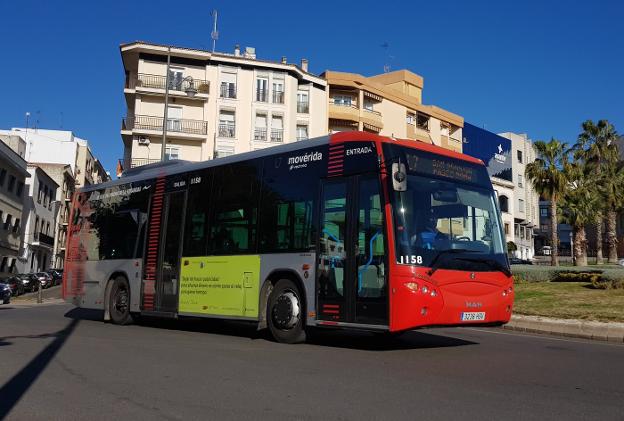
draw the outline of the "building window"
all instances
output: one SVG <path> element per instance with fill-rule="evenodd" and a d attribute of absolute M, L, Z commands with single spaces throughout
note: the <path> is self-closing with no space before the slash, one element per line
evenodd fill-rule
<path fill-rule="evenodd" d="M 345 106 L 352 106 L 353 97 L 346 95 L 334 95 L 333 100 L 334 105 Z"/>
<path fill-rule="evenodd" d="M 180 91 L 182 90 L 182 82 L 184 78 L 183 74 L 184 68 L 178 68 L 170 67 L 169 74 L 169 89 Z"/>
<path fill-rule="evenodd" d="M 284 84 L 283 80 L 273 81 L 273 95 L 272 102 L 278 104 L 283 104 L 284 102 Z"/>
<path fill-rule="evenodd" d="M 520 228 L 519 224 L 514 224 L 514 235 L 515 237 L 519 237 L 520 233 Z"/>
<path fill-rule="evenodd" d="M 9 178 L 8 187 L 8 191 L 11 192 L 13 191 L 15 185 L 16 179 L 17 178 L 13 175 L 10 175 Z"/>
<path fill-rule="evenodd" d="M 256 81 L 256 101 L 263 102 L 267 102 L 268 100 L 268 78 L 257 78 Z"/>
<path fill-rule="evenodd" d="M 500 196 L 499 197 L 499 205 L 501 212 L 503 212 L 508 213 L 509 211 L 508 197 L 503 195 L 502 195 Z"/>
<path fill-rule="evenodd" d="M 263 113 L 257 113 L 255 121 L 254 140 L 259 141 L 267 141 L 267 115 Z"/>
<path fill-rule="evenodd" d="M 297 112 L 300 113 L 309 113 L 309 96 L 308 92 L 303 92 L 303 91 L 297 93 Z"/>
<path fill-rule="evenodd" d="M 549 216 L 548 212 L 548 208 L 544 207 L 540 207 L 540 215 L 543 217 L 547 217 Z"/>
<path fill-rule="evenodd" d="M 4 183 L 6 176 L 7 172 L 6 169 L 2 168 L 1 170 L 0 168 L 0 187 L 4 185 Z"/>
<path fill-rule="evenodd" d="M 221 110 L 219 118 L 219 137 L 231 138 L 235 138 L 235 113 L 232 111 L 227 111 Z"/>
<path fill-rule="evenodd" d="M 297 141 L 305 140 L 308 139 L 308 126 L 306 125 L 297 125 Z"/>
<path fill-rule="evenodd" d="M 5 221 L 4 225 L 4 229 L 7 230 L 11 224 L 12 220 L 12 215 L 10 214 L 8 214 Z"/>
<path fill-rule="evenodd" d="M 517 157 L 518 163 L 523 163 L 523 152 L 521 150 L 517 150 Z"/>
<path fill-rule="evenodd" d="M 524 208 L 524 200 L 522 199 L 518 199 L 518 210 L 520 213 L 524 213 L 525 209 Z"/>
<path fill-rule="evenodd" d="M 42 202 L 43 192 L 43 188 L 41 184 L 39 184 L 38 193 L 38 195 L 37 202 L 40 203 Z"/>
<path fill-rule="evenodd" d="M 24 183 L 20 181 L 17 184 L 16 195 L 19 197 L 21 197 L 23 192 Z"/>
<path fill-rule="evenodd" d="M 412 125 L 416 124 L 415 123 L 415 120 L 416 118 L 414 114 L 408 112 L 406 115 L 406 123 Z"/>
<path fill-rule="evenodd" d="M 523 186 L 523 178 L 522 174 L 518 174 L 518 187 L 522 188 Z"/>
<path fill-rule="evenodd" d="M 176 146 L 166 146 L 165 153 L 166 160 L 175 160 L 180 159 L 180 148 Z"/>
<path fill-rule="evenodd" d="M 510 232 L 509 233 L 510 229 L 510 224 L 508 223 L 504 223 L 504 232 L 506 236 L 508 236 Z"/>
<path fill-rule="evenodd" d="M 221 73 L 220 96 L 222 98 L 227 98 L 234 99 L 237 97 L 236 90 L 236 77 L 237 77 L 236 73 L 226 72 Z"/>
<path fill-rule="evenodd" d="M 283 116 L 272 116 L 271 125 L 271 142 L 283 142 Z"/>
<path fill-rule="evenodd" d="M 418 128 L 424 130 L 429 131 L 429 124 L 430 118 L 427 114 L 417 113 L 416 118 L 416 124 Z"/>
<path fill-rule="evenodd" d="M 373 102 L 371 99 L 365 98 L 363 102 L 363 108 L 368 111 L 373 111 Z"/>

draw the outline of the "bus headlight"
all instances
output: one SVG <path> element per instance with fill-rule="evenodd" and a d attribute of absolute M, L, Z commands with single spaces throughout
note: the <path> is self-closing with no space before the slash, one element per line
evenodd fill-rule
<path fill-rule="evenodd" d="M 419 287 L 418 283 L 414 282 L 405 282 L 404 284 L 407 288 L 413 292 L 418 292 Z"/>

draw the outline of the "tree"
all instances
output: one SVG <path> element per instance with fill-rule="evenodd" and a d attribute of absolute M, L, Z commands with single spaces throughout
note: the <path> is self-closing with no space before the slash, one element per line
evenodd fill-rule
<path fill-rule="evenodd" d="M 575 158 L 574 162 L 564 165 L 564 172 L 567 182 L 567 187 L 563 193 L 560 204 L 561 208 L 561 220 L 573 226 L 574 246 L 573 253 L 576 266 L 587 266 L 587 250 L 586 225 L 594 223 L 598 217 L 596 210 L 602 200 L 602 196 L 596 188 L 597 177 L 601 177 L 584 160 Z"/>
<path fill-rule="evenodd" d="M 617 262 L 617 248 L 616 225 L 617 211 L 621 209 L 624 204 L 622 186 L 617 174 L 619 169 L 618 160 L 618 147 L 616 141 L 618 136 L 613 125 L 606 120 L 599 120 L 596 124 L 591 120 L 587 120 L 582 124 L 583 132 L 579 135 L 577 144 L 575 146 L 575 154 L 582 158 L 597 176 L 596 185 L 603 199 L 596 209 L 597 216 L 596 223 L 596 235 L 597 263 L 602 261 L 602 244 L 603 238 L 602 225 L 605 215 L 607 218 L 608 260 L 611 264 Z"/>
<path fill-rule="evenodd" d="M 525 172 L 526 178 L 531 181 L 535 189 L 541 196 L 550 201 L 551 215 L 551 245 L 552 249 L 551 258 L 551 265 L 558 266 L 558 262 L 557 203 L 566 188 L 566 180 L 563 169 L 567 161 L 568 154 L 565 143 L 553 138 L 549 142 L 537 141 L 534 144 L 536 151 L 537 157 L 535 161 L 527 164 Z"/>

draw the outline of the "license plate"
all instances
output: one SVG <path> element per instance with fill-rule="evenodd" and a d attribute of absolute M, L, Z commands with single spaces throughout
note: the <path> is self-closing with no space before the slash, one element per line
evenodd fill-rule
<path fill-rule="evenodd" d="M 486 313 L 484 312 L 464 312 L 462 313 L 461 314 L 461 320 L 464 321 L 484 321 Z"/>

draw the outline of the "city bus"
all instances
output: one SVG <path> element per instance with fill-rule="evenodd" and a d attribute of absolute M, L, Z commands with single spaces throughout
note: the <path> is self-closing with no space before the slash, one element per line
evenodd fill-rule
<path fill-rule="evenodd" d="M 497 199 L 483 162 L 475 158 L 418 141 L 394 139 L 364 132 L 342 132 L 327 136 L 201 162 L 169 161 L 128 170 L 120 179 L 82 188 L 74 195 L 70 219 L 63 287 L 64 298 L 78 307 L 103 310 L 103 320 L 122 325 L 144 315 L 175 318 L 202 317 L 242 320 L 257 323 L 259 329 L 268 328 L 277 342 L 292 343 L 304 341 L 307 327 L 357 329 L 393 334 L 427 326 L 502 325 L 510 320 L 514 294 Z"/>

